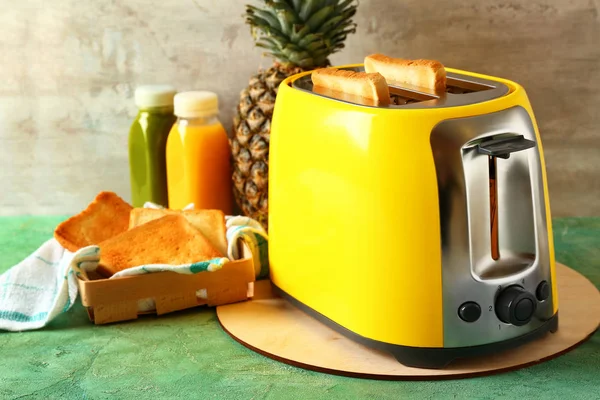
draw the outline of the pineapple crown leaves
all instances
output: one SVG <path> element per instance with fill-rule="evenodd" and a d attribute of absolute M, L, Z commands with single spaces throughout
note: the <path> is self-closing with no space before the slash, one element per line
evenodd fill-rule
<path fill-rule="evenodd" d="M 260 8 L 250 5 L 246 5 L 246 23 L 250 25 L 252 34 L 257 46 L 266 49 L 266 53 L 272 56 L 285 66 L 296 66 L 306 69 L 310 69 L 329 65 L 328 57 L 344 48 L 344 42 L 348 35 L 356 32 L 356 25 L 352 20 L 358 6 L 358 0 L 263 0 L 264 7 Z"/>

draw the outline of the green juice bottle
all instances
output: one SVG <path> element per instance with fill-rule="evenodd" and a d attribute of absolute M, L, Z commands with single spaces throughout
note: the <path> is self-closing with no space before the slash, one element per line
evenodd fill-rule
<path fill-rule="evenodd" d="M 132 203 L 133 207 L 142 207 L 145 202 L 151 202 L 168 207 L 168 198 L 166 176 L 166 164 L 165 153 L 167 137 L 176 119 L 173 108 L 173 101 L 176 91 L 171 85 L 147 85 L 138 87 L 135 92 L 135 102 L 139 110 L 138 115 L 131 126 L 129 136 L 129 156 Z"/>

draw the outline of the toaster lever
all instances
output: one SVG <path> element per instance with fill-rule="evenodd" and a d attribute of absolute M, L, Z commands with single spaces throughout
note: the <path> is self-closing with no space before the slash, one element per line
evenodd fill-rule
<path fill-rule="evenodd" d="M 511 153 L 531 148 L 535 146 L 535 142 L 524 138 L 523 134 L 506 138 L 486 140 L 480 143 L 477 148 L 478 153 L 501 158 L 508 159 Z"/>

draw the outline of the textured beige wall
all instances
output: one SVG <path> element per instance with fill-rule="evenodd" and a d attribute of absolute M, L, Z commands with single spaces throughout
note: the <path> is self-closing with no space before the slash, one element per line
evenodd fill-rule
<path fill-rule="evenodd" d="M 60 1 L 0 0 L 0 215 L 73 213 L 79 211 L 101 190 L 114 190 L 129 200 L 128 162 L 126 148 L 128 129 L 136 110 L 131 98 L 136 84 L 170 82 L 180 90 L 197 89 L 215 90 L 221 97 L 223 122 L 229 129 L 231 111 L 251 73 L 270 64 L 252 44 L 247 28 L 243 23 L 244 1 L 191 0 L 167 1 L 133 0 Z M 528 92 L 539 122 L 546 154 L 553 215 L 600 215 L 600 0 L 447 1 L 443 0 L 361 0 L 357 21 L 359 31 L 348 39 L 346 49 L 332 57 L 333 64 L 360 62 L 364 55 L 376 51 L 407 58 L 436 58 L 448 66 L 505 77 L 522 83 Z"/>

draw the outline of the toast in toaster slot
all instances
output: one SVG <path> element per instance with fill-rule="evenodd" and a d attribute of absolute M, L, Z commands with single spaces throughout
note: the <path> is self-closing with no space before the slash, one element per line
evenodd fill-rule
<path fill-rule="evenodd" d="M 366 73 L 380 73 L 388 82 L 392 83 L 406 84 L 431 90 L 437 93 L 442 93 L 446 91 L 446 73 L 445 68 L 439 61 L 422 59 L 412 60 L 388 57 L 382 54 L 372 54 L 364 58 L 364 68 Z"/>
<path fill-rule="evenodd" d="M 361 104 L 380 106 L 385 106 L 390 104 L 390 95 L 388 86 L 384 77 L 378 73 L 357 72 L 332 68 L 324 68 L 313 71 L 311 76 L 314 92 L 343 100 L 350 101 Z"/>

